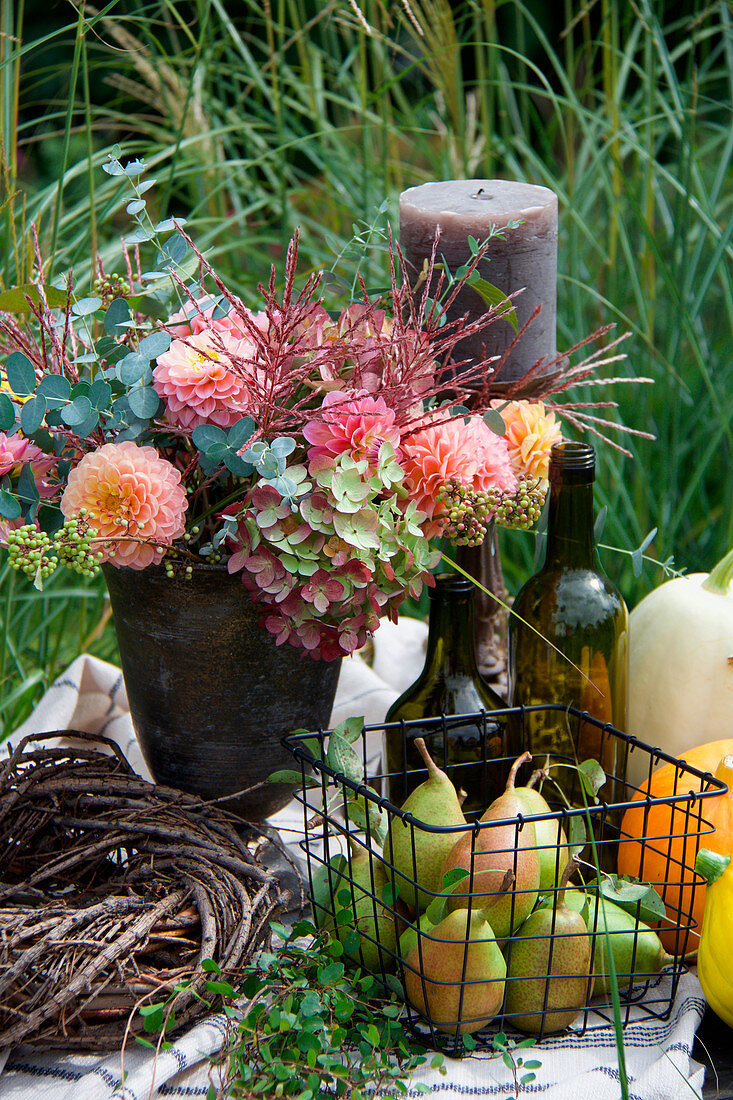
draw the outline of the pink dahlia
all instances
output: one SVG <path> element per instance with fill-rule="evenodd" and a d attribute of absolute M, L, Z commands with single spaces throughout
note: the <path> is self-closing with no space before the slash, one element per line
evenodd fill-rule
<path fill-rule="evenodd" d="M 34 444 L 22 436 L 17 434 L 9 436 L 4 433 L 0 432 L 0 476 L 12 473 L 19 473 L 23 465 L 43 457 L 43 452 Z"/>
<path fill-rule="evenodd" d="M 187 503 L 185 491 L 180 484 L 180 473 L 151 446 L 140 447 L 130 441 L 109 443 L 85 455 L 71 472 L 60 503 L 66 519 L 85 509 L 88 522 L 109 545 L 103 547 L 104 560 L 140 570 L 161 559 L 165 548 L 183 533 Z"/>
<path fill-rule="evenodd" d="M 174 340 L 168 350 L 158 358 L 153 373 L 153 387 L 166 404 L 168 421 L 183 427 L 192 428 L 204 423 L 213 423 L 227 429 L 250 410 L 250 393 L 245 380 L 231 369 L 236 367 L 254 370 L 256 348 L 251 340 L 237 338 L 229 332 L 210 329 L 182 340 Z"/>
<path fill-rule="evenodd" d="M 348 453 L 356 462 L 366 459 L 371 467 L 376 467 L 379 449 L 383 442 L 389 442 L 397 452 L 400 442 L 400 432 L 395 423 L 395 415 L 380 396 L 375 398 L 363 393 L 350 400 L 344 392 L 333 391 L 325 395 L 319 417 L 307 423 L 302 432 L 310 445 L 308 452 L 311 474 L 329 465 L 341 454 Z"/>
<path fill-rule="evenodd" d="M 512 493 L 517 487 L 517 479 L 512 469 L 506 440 L 491 431 L 479 416 L 470 417 L 467 422 L 462 419 L 447 420 L 444 414 L 439 414 L 426 427 L 402 441 L 402 465 L 406 475 L 405 484 L 418 509 L 427 515 L 429 522 L 423 528 L 425 535 L 430 538 L 440 533 L 440 525 L 436 520 L 446 510 L 439 492 L 451 481 L 456 481 L 472 493 L 487 492 L 493 488 Z"/>
<path fill-rule="evenodd" d="M 551 446 L 562 439 L 560 426 L 553 412 L 546 412 L 543 402 L 514 401 L 507 404 L 497 402 L 493 403 L 499 410 L 505 425 L 504 438 L 508 445 L 512 467 L 517 474 L 524 473 L 531 477 L 547 479 Z"/>
<path fill-rule="evenodd" d="M 236 338 L 247 338 L 246 327 L 239 323 L 237 314 L 231 312 L 213 319 L 218 300 L 206 295 L 193 302 L 188 302 L 168 320 L 166 328 L 175 339 L 183 339 L 212 330 L 228 333 Z M 241 307 L 251 321 L 264 332 L 269 327 L 266 312 L 254 313 L 244 307 Z"/>

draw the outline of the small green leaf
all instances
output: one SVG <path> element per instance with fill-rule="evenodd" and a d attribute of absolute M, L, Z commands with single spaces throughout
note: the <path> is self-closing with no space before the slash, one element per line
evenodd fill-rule
<path fill-rule="evenodd" d="M 586 792 L 595 798 L 607 779 L 604 771 L 599 762 L 593 759 L 588 759 L 580 763 L 577 767 L 578 776 Z"/>
<path fill-rule="evenodd" d="M 41 300 L 38 287 L 34 284 L 25 284 L 0 293 L 0 311 L 10 313 L 26 313 L 31 311 L 31 305 L 38 306 Z M 50 308 L 62 308 L 66 305 L 67 297 L 65 292 L 51 286 L 44 286 L 44 291 L 46 299 Z"/>
<path fill-rule="evenodd" d="M 210 973 L 221 974 L 221 969 L 214 959 L 202 959 L 201 966 L 205 973 Z"/>
<path fill-rule="evenodd" d="M 326 762 L 336 773 L 341 773 L 348 779 L 355 783 L 360 783 L 363 778 L 364 770 L 361 756 L 354 750 L 349 742 L 338 732 L 334 730 L 329 737 Z"/>
<path fill-rule="evenodd" d="M 277 783 L 284 783 L 293 786 L 302 787 L 304 782 L 307 787 L 321 787 L 321 782 L 311 776 L 305 775 L 304 777 L 297 771 L 284 769 L 274 772 L 267 776 L 266 782 Z"/>
<path fill-rule="evenodd" d="M 476 271 L 473 276 L 469 278 L 468 283 L 489 307 L 498 307 L 505 304 L 509 307 L 502 315 L 502 319 L 508 321 L 515 333 L 518 332 L 518 323 L 515 309 L 505 293 L 492 284 L 478 276 Z"/>

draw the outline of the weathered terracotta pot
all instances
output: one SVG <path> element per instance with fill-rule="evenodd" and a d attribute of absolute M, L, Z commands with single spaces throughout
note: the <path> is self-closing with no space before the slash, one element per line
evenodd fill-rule
<path fill-rule="evenodd" d="M 193 576 L 168 578 L 162 565 L 139 570 L 105 564 L 103 571 L 109 592 L 132 721 L 147 765 L 157 782 L 211 799 L 251 787 L 279 768 L 293 768 L 292 756 L 280 745 L 280 738 L 296 728 L 327 728 L 341 661 L 321 662 L 286 644 L 279 647 L 257 620 L 262 611 L 253 604 L 240 579 L 218 566 L 194 565 Z M 269 783 L 221 806 L 251 820 L 260 820 L 284 806 L 291 796 L 291 788 Z"/>

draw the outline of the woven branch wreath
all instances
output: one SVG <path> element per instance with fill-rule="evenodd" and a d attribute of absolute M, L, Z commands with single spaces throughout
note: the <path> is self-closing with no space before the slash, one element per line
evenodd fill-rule
<path fill-rule="evenodd" d="M 195 797 L 144 781 L 133 771 L 117 745 L 105 738 L 65 730 L 24 739 L 0 767 L 0 1049 L 23 1043 L 26 1047 L 98 1050 L 119 1049 L 127 1030 L 133 1034 L 144 1031 L 136 1005 L 164 1000 L 179 983 L 190 983 L 174 998 L 175 1025 L 167 1034 L 174 1034 L 207 1008 L 199 999 L 208 978 L 201 961 L 213 958 L 230 982 L 268 938 L 270 921 L 287 901 L 274 874 L 264 868 L 239 834 L 247 826 Z M 60 746 L 59 738 L 75 739 Z"/>

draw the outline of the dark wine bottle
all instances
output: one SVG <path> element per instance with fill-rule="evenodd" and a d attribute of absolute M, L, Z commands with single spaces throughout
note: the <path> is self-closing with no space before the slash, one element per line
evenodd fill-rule
<path fill-rule="evenodd" d="M 520 590 L 514 602 L 508 628 L 509 695 L 511 706 L 528 706 L 553 703 L 572 706 L 617 729 L 626 730 L 628 613 L 624 600 L 613 583 L 598 568 L 594 537 L 593 490 L 596 457 L 592 446 L 584 443 L 562 442 L 552 446 L 549 471 L 549 505 L 545 564 Z M 527 749 L 534 755 L 546 755 L 572 764 L 592 758 L 600 762 L 609 780 L 601 794 L 605 801 L 616 801 L 624 789 L 613 779 L 622 779 L 623 760 L 622 741 L 589 722 L 571 722 L 562 710 L 526 713 L 523 724 L 512 719 L 508 725 L 507 747 L 511 757 Z"/>
<path fill-rule="evenodd" d="M 502 755 L 504 722 L 485 713 L 506 708 L 506 703 L 480 675 L 476 661 L 474 634 L 474 584 L 455 573 L 436 575 L 435 586 L 429 590 L 430 606 L 426 660 L 420 676 L 396 701 L 387 713 L 386 723 L 398 723 L 385 731 L 389 798 L 400 807 L 408 794 L 426 778 L 425 764 L 414 746 L 415 737 L 423 737 L 431 756 L 441 768 L 447 768 L 456 787 L 465 791 L 464 812 L 483 811 L 501 791 L 501 775 L 483 763 Z M 428 726 L 405 726 L 404 722 L 437 717 L 445 715 L 446 721 Z M 473 715 L 464 721 L 450 720 L 454 715 Z"/>

